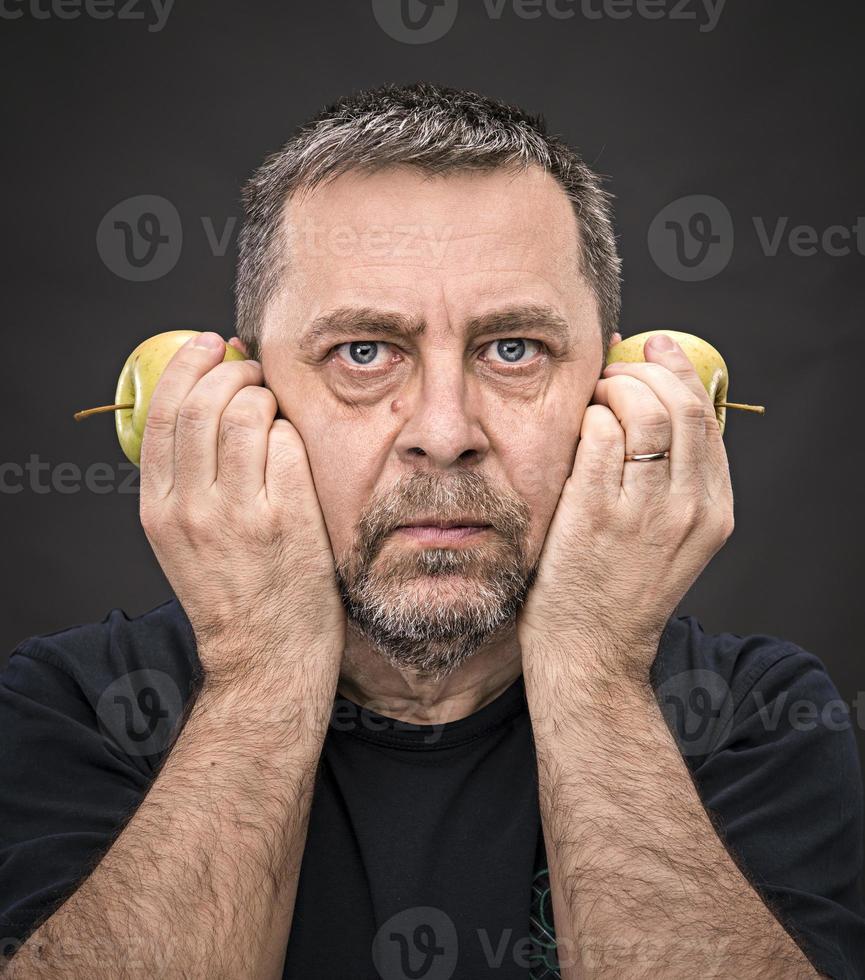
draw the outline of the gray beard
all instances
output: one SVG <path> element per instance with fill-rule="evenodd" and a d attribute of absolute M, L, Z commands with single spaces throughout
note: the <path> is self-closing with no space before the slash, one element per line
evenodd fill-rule
<path fill-rule="evenodd" d="M 523 551 L 518 541 L 505 542 L 498 534 L 494 553 L 490 546 L 418 549 L 382 563 L 370 558 L 351 570 L 347 562 L 337 566 L 337 581 L 349 621 L 392 666 L 441 679 L 456 670 L 494 636 L 512 626 L 537 574 L 538 564 L 526 569 Z"/>
<path fill-rule="evenodd" d="M 392 666 L 441 679 L 457 669 L 495 635 L 512 624 L 536 576 L 538 563 L 529 568 L 525 552 L 531 514 L 527 505 L 514 491 L 492 486 L 479 470 L 465 470 L 445 476 L 420 469 L 372 500 L 360 521 L 354 545 L 336 564 L 337 581 L 348 620 Z M 442 522 L 468 515 L 492 526 L 474 541 L 454 548 L 403 547 L 390 536 L 406 517 L 416 514 L 435 514 Z"/>

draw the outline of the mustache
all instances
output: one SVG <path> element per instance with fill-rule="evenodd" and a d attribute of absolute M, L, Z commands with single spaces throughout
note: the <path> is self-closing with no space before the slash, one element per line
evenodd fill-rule
<path fill-rule="evenodd" d="M 388 535 L 401 525 L 421 517 L 432 515 L 442 522 L 455 521 L 469 513 L 473 519 L 489 525 L 505 537 L 516 542 L 522 539 L 528 529 L 530 513 L 527 505 L 515 491 L 493 486 L 483 474 L 476 470 L 468 470 L 446 476 L 425 472 L 415 472 L 373 498 L 358 524 L 358 536 L 362 551 L 369 557 L 375 555 Z"/>

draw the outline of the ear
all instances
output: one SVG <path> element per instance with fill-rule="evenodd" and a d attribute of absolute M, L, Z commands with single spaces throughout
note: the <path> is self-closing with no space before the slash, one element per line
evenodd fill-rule
<path fill-rule="evenodd" d="M 248 359 L 249 353 L 246 345 L 239 337 L 234 336 L 227 342 L 229 346 L 234 347 L 243 353 Z"/>
<path fill-rule="evenodd" d="M 612 336 L 609 347 L 611 347 L 621 342 L 622 341 L 622 337 L 620 333 L 616 332 Z"/>

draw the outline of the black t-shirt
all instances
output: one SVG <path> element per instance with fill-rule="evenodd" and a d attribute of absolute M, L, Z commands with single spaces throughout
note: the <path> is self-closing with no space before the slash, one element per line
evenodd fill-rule
<path fill-rule="evenodd" d="M 539 812 L 533 743 L 522 678 L 468 718 L 438 726 L 416 726 L 386 718 L 337 696 L 317 778 L 284 976 L 321 980 L 434 980 L 557 976 L 554 931 Z M 673 616 L 667 625 L 651 675 L 657 698 L 707 808 L 733 857 L 819 970 L 833 978 L 865 978 L 865 905 L 862 894 L 863 810 L 861 775 L 848 713 L 818 658 L 789 642 L 766 635 L 706 634 L 693 616 Z M 17 648 L 0 680 L 0 934 L 9 952 L 63 901 L 95 864 L 145 795 L 195 688 L 198 665 L 193 634 L 182 608 L 174 599 L 135 619 L 115 609 L 101 622 L 26 640 Z"/>

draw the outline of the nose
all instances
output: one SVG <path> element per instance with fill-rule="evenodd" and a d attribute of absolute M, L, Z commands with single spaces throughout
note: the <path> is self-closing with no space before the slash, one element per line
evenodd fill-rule
<path fill-rule="evenodd" d="M 400 460 L 414 467 L 422 460 L 427 467 L 445 469 L 457 464 L 475 464 L 485 457 L 489 444 L 480 422 L 478 401 L 479 393 L 468 383 L 462 352 L 440 352 L 425 364 L 413 390 L 406 390 L 400 399 L 399 413 L 406 418 L 395 443 Z"/>

